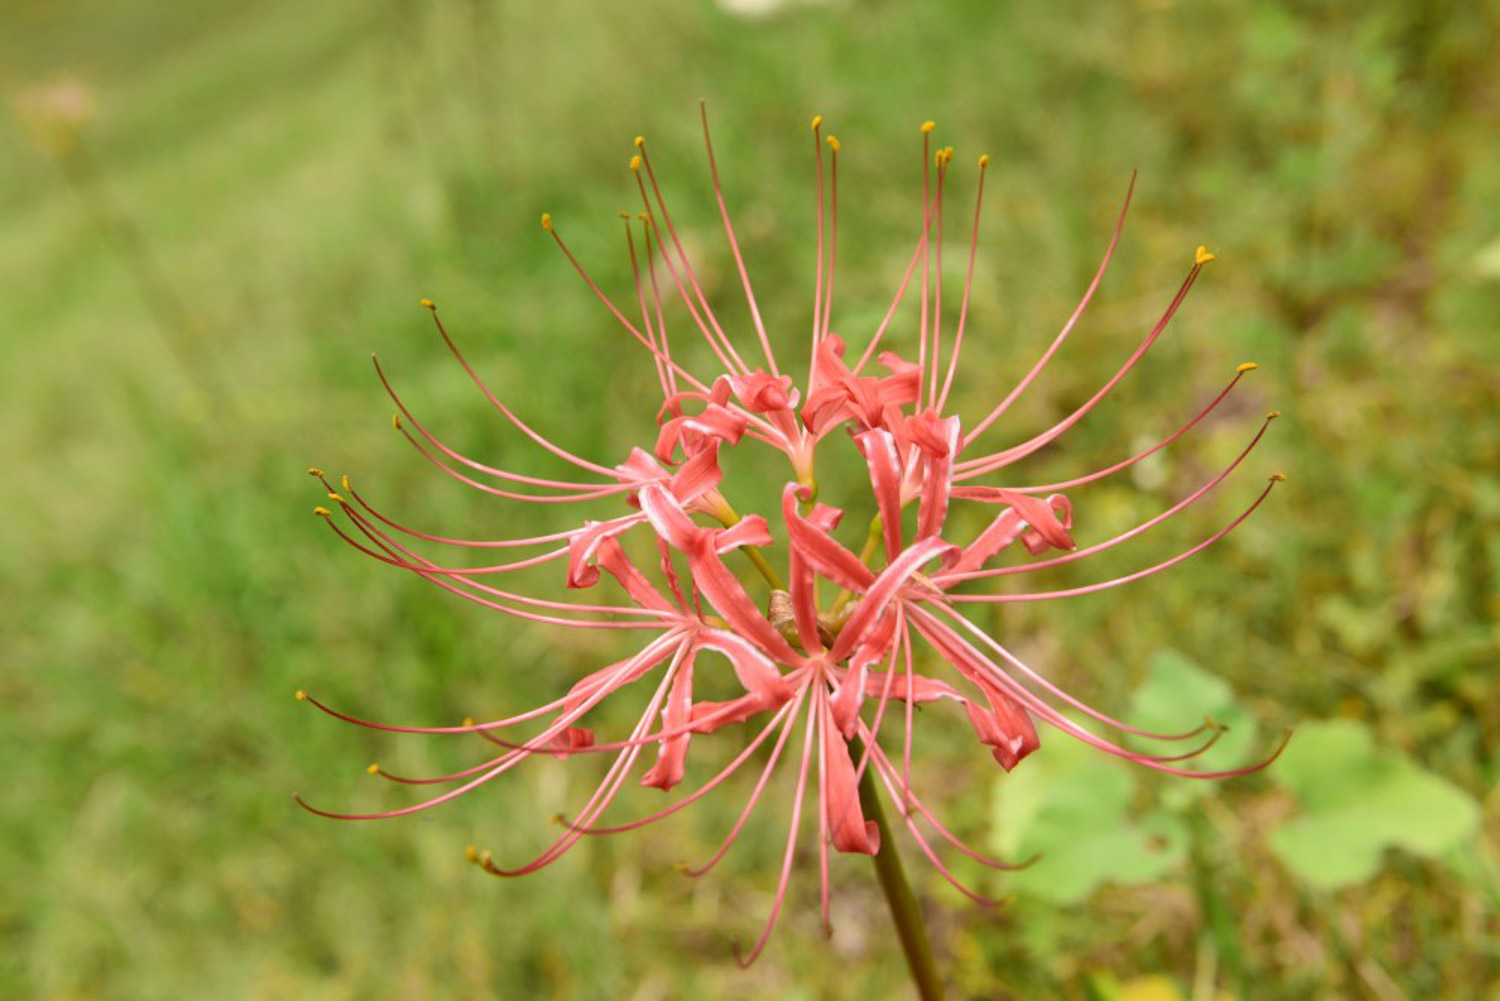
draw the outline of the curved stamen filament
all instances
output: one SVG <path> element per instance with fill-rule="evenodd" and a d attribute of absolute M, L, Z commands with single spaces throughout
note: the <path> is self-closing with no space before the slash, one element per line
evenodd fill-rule
<path fill-rule="evenodd" d="M 640 160 L 661 215 L 663 228 L 674 249 L 686 281 L 679 277 L 670 255 L 666 253 L 665 241 L 661 242 L 662 256 L 678 285 L 685 303 L 727 369 L 746 375 L 749 370 L 718 322 L 698 282 L 695 271 L 672 222 L 658 183 L 643 139 L 638 138 L 636 144 Z M 641 184 L 641 194 L 654 223 L 655 213 L 637 169 L 637 179 Z M 692 298 L 687 294 L 691 288 Z"/>
<path fill-rule="evenodd" d="M 1017 386 L 983 419 L 964 436 L 963 444 L 965 449 L 996 420 L 1018 398 L 1045 367 L 1070 334 L 1090 302 L 1105 274 L 1111 261 L 1120 237 L 1133 194 L 1136 177 L 1134 171 L 1111 238 L 1099 267 L 1072 315 L 1047 350 Z"/>
<path fill-rule="evenodd" d="M 1265 500 L 1278 480 L 1273 479 L 1249 506 L 1231 522 L 1213 535 L 1180 554 L 1140 571 L 1118 578 L 1079 587 L 1054 591 L 990 595 L 947 595 L 947 600 L 960 603 L 969 602 L 1002 603 L 1049 600 L 1086 594 L 1119 586 L 1159 572 L 1186 560 L 1224 537 L 1237 527 Z"/>
<path fill-rule="evenodd" d="M 715 195 L 731 252 L 736 264 L 753 322 L 771 373 L 775 377 L 780 375 L 740 249 L 728 213 L 717 169 L 710 136 L 705 102 L 700 100 L 700 112 L 708 161 Z"/>
<path fill-rule="evenodd" d="M 1122 533 L 1099 543 L 1052 558 L 1027 564 L 935 575 L 931 578 L 933 583 L 944 589 L 961 581 L 1025 573 L 1075 562 L 1111 548 L 1139 535 L 1192 505 L 1216 487 L 1236 469 L 1263 438 L 1276 413 L 1268 415 L 1255 435 L 1226 468 L 1175 504 L 1149 519 Z"/>
<path fill-rule="evenodd" d="M 1034 493 L 1060 491 L 1102 479 L 1132 466 L 1179 439 L 1200 422 L 1225 400 L 1244 375 L 1259 367 L 1254 363 L 1244 363 L 1237 368 L 1235 376 L 1213 399 L 1190 420 L 1172 433 L 1147 449 L 1113 465 L 1086 475 L 1063 481 L 1047 484 L 1013 487 L 1008 488 L 1021 493 Z M 956 497 L 962 497 L 964 488 L 957 486 L 952 494 Z"/>
<path fill-rule="evenodd" d="M 978 161 L 979 171 L 967 268 L 952 352 L 941 390 L 937 397 L 936 407 L 940 413 L 945 410 L 960 356 L 973 283 L 973 277 L 976 260 L 984 183 L 990 157 L 983 154 Z"/>

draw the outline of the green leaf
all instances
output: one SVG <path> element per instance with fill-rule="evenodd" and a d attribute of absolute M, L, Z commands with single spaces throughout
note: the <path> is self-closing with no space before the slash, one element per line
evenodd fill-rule
<path fill-rule="evenodd" d="M 1144 680 L 1133 695 L 1128 722 L 1143 729 L 1166 733 L 1186 732 L 1208 719 L 1225 728 L 1218 741 L 1206 752 L 1186 765 L 1206 770 L 1225 770 L 1251 762 L 1257 752 L 1255 727 L 1252 717 L 1235 703 L 1233 691 L 1229 684 L 1174 650 L 1163 650 L 1153 657 Z M 1214 789 L 1208 782 L 1188 781 L 1171 783 L 1166 794 L 1171 804 L 1181 807 Z M 1162 741 L 1131 740 L 1133 747 L 1161 754 L 1165 745 Z M 1201 738 L 1190 738 L 1189 743 Z"/>
<path fill-rule="evenodd" d="M 1377 872 L 1385 848 L 1400 847 L 1425 857 L 1437 857 L 1458 845 L 1478 828 L 1479 808 L 1469 795 L 1449 781 L 1422 769 L 1399 752 L 1377 749 L 1369 729 L 1360 722 L 1341 720 L 1309 724 L 1301 728 L 1272 770 L 1273 776 L 1290 790 L 1302 806 L 1302 814 L 1272 833 L 1271 847 L 1283 864 L 1313 887 L 1330 889 L 1363 881 Z"/>
<path fill-rule="evenodd" d="M 1186 835 L 1179 820 L 1168 813 L 1154 813 L 1135 824 L 1128 815 L 1135 782 L 1126 765 L 1076 740 L 1056 739 L 996 783 L 994 846 L 1004 856 L 1018 861 L 1040 852 L 1039 861 L 1010 877 L 1013 889 L 1058 903 L 1077 902 L 1106 882 L 1133 884 L 1156 880 L 1183 857 Z"/>

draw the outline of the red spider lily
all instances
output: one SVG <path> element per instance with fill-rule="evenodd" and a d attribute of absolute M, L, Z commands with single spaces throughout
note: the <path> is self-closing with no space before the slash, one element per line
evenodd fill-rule
<path fill-rule="evenodd" d="M 544 868 L 584 836 L 641 828 L 694 803 L 755 759 L 762 764 L 742 812 L 699 875 L 723 858 L 766 790 L 799 725 L 802 733 L 786 848 L 771 913 L 746 963 L 762 951 L 784 901 L 809 784 L 815 781 L 822 913 L 828 922 L 829 850 L 876 854 L 882 838 L 860 803 L 859 785 L 869 770 L 899 807 L 906 829 L 945 879 L 977 901 L 938 854 L 934 839 L 989 867 L 1011 867 L 970 848 L 941 822 L 910 784 L 915 706 L 954 702 L 1000 766 L 1009 771 L 1040 746 L 1038 722 L 1128 760 L 1174 775 L 1218 778 L 1253 772 L 1271 759 L 1228 771 L 1198 771 L 1185 764 L 1218 736 L 1212 723 L 1183 733 L 1152 733 L 1112 718 L 1060 690 L 965 617 L 964 605 L 1059 599 L 1108 589 L 1172 567 L 1224 537 L 1262 503 L 1279 475 L 1236 518 L 1181 554 L 1122 577 L 1064 590 L 969 593 L 969 583 L 1065 565 L 1122 544 L 1187 508 L 1227 479 L 1264 435 L 1273 411 L 1230 465 L 1165 510 L 1120 535 L 1077 547 L 1069 490 L 1118 473 L 1177 440 L 1215 411 L 1254 364 L 1240 365 L 1228 385 L 1170 436 L 1136 455 L 1065 482 L 1001 486 L 987 479 L 1054 441 L 1088 413 L 1138 362 L 1164 331 L 1212 254 L 1201 248 L 1167 309 L 1103 387 L 1055 425 L 1018 444 L 993 449 L 979 440 L 1055 356 L 1095 294 L 1119 241 L 1134 181 L 1093 279 L 1061 331 L 1018 385 L 970 428 L 946 410 L 965 334 L 987 157 L 981 157 L 966 275 L 951 336 L 943 330 L 941 267 L 944 190 L 954 153 L 929 147 L 932 123 L 924 124 L 921 212 L 914 248 L 888 308 L 851 365 L 833 323 L 839 141 L 812 124 L 817 169 L 815 274 L 808 373 L 800 391 L 773 352 L 719 182 L 705 115 L 704 136 L 718 209 L 755 332 L 755 346 L 743 355 L 718 320 L 670 215 L 642 138 L 630 165 L 642 200 L 637 249 L 634 220 L 626 221 L 635 301 L 623 306 L 603 290 L 573 256 L 549 215 L 541 223 L 595 296 L 652 360 L 662 393 L 656 442 L 614 466 L 593 463 L 549 441 L 502 403 L 469 365 L 428 300 L 439 336 L 505 420 L 573 471 L 569 480 L 524 475 L 482 463 L 448 447 L 409 411 L 378 364 L 376 370 L 399 410 L 394 424 L 433 465 L 474 488 L 513 501 L 559 504 L 618 497 L 624 512 L 537 537 L 491 541 L 450 538 L 406 527 L 375 508 L 344 479 L 339 491 L 314 469 L 345 518 L 317 509 L 346 543 L 482 605 L 520 618 L 584 629 L 643 630 L 650 636 L 636 653 L 584 677 L 556 700 L 506 718 L 444 727 L 395 727 L 354 718 L 298 693 L 334 717 L 399 733 L 479 734 L 499 749 L 491 757 L 454 774 L 414 779 L 371 770 L 398 783 L 448 788 L 408 806 L 368 815 L 317 813 L 354 820 L 397 816 L 430 808 L 487 783 L 537 754 L 603 754 L 612 760 L 602 781 L 555 842 L 531 861 L 510 869 L 471 849 L 471 857 L 495 876 L 516 876 Z M 647 750 L 656 754 L 637 781 L 667 792 L 683 781 L 693 738 L 752 721 L 759 730 L 742 752 L 690 792 L 642 819 L 606 824 L 604 814 Z M 862 553 L 847 549 L 833 534 L 845 512 L 815 500 L 817 445 L 839 427 L 849 432 L 868 469 L 870 534 Z M 740 516 L 726 494 L 719 454 L 748 440 L 783 452 L 791 464 L 779 511 Z M 537 598 L 490 584 L 500 574 L 549 562 L 563 564 L 567 588 L 592 589 L 607 573 L 625 598 L 603 603 Z M 636 726 L 623 738 L 601 741 L 585 722 L 605 699 L 647 677 L 654 686 Z M 720 368 L 712 376 L 685 368 L 668 337 L 666 305 L 675 297 Z M 471 549 L 520 549 L 535 555 L 485 566 L 451 566 L 416 551 L 421 542 Z M 913 290 L 918 300 L 917 362 L 879 349 L 899 307 Z M 726 662 L 742 695 L 718 703 L 695 697 L 695 675 L 722 670 Z M 948 513 L 960 501 L 995 511 L 976 535 L 954 538 Z M 1146 753 L 1109 734 L 1169 742 L 1204 737 L 1185 753 Z M 765 578 L 759 597 L 725 562 L 738 550 Z M 620 542 L 629 533 L 654 537 L 659 559 L 639 563 Z M 881 732 L 892 701 L 901 705 L 899 757 Z M 954 672 L 947 682 L 916 671 L 920 650 Z M 779 540 L 788 548 L 784 578 L 762 551 Z M 907 537 L 902 512 L 916 504 L 915 531 Z M 820 603 L 819 581 L 839 589 L 836 600 Z M 1002 563 L 1019 546 L 1040 560 Z M 502 736 L 531 722 L 530 737 Z"/>

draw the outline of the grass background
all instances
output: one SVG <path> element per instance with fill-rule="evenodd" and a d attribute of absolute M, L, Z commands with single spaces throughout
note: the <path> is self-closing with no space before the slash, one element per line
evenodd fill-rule
<path fill-rule="evenodd" d="M 521 858 L 590 787 L 588 762 L 546 760 L 444 810 L 381 825 L 335 825 L 295 810 L 289 792 L 364 809 L 400 794 L 363 776 L 372 757 L 410 771 L 464 761 L 466 748 L 352 732 L 290 699 L 298 686 L 376 719 L 434 723 L 545 701 L 610 652 L 608 644 L 501 621 L 342 549 L 307 512 L 320 498 L 301 468 L 319 463 L 430 529 L 480 537 L 560 528 L 558 520 L 468 496 L 403 448 L 364 356 L 377 349 L 419 411 L 466 449 L 521 468 L 550 469 L 501 427 L 434 338 L 414 300 L 431 295 L 499 390 L 565 445 L 609 462 L 652 434 L 649 373 L 535 225 L 547 209 L 607 288 L 629 280 L 614 212 L 631 206 L 629 139 L 644 131 L 717 303 L 742 324 L 701 161 L 695 101 L 709 99 L 725 181 L 775 337 L 799 345 L 809 309 L 812 248 L 808 116 L 822 112 L 843 141 L 840 300 L 834 323 L 856 338 L 879 310 L 916 227 L 917 123 L 933 117 L 958 152 L 957 197 L 967 198 L 974 154 L 994 154 L 961 411 L 974 416 L 1032 362 L 1087 282 L 1132 169 L 1142 178 L 1120 257 L 1072 347 L 996 435 L 1021 438 L 1087 397 L 1165 303 L 1197 242 L 1221 254 L 1150 361 L 1034 471 L 1072 476 L 1169 430 L 1245 359 L 1262 363 L 1232 411 L 1138 478 L 1075 497 L 1090 539 L 1151 514 L 1233 453 L 1266 407 L 1287 415 L 1237 486 L 1130 549 L 1049 584 L 1099 579 L 1175 553 L 1239 507 L 1257 475 L 1284 467 L 1293 479 L 1248 526 L 1191 564 L 1121 592 L 997 615 L 988 625 L 1055 678 L 1104 707 L 1123 709 L 1151 657 L 1175 648 L 1222 676 L 1267 728 L 1349 718 L 1483 804 L 1484 824 L 1450 859 L 1391 852 L 1371 879 L 1332 893 L 1303 886 L 1267 849 L 1268 833 L 1297 806 L 1264 776 L 1216 789 L 1192 812 L 1202 830 L 1192 865 L 1064 907 L 1023 896 L 997 912 L 968 907 L 907 853 L 957 996 L 1096 998 L 1492 997 L 1497 974 L 1500 499 L 1500 246 L 1500 8 L 1493 3 L 893 3 L 794 4 L 757 19 L 686 0 L 222 5 L 12 1 L 0 13 L 0 85 L 11 93 L 71 73 L 93 87 L 99 108 L 64 165 L 12 128 L 0 129 L 0 419 L 9 515 L 0 521 L 0 746 L 8 787 L 0 836 L 0 995 L 37 998 L 904 997 L 903 969 L 866 865 L 837 859 L 834 939 L 823 939 L 806 863 L 770 950 L 749 973 L 735 968 L 728 944 L 753 937 L 768 904 L 787 803 L 770 800 L 721 871 L 690 883 L 671 864 L 706 857 L 738 810 L 741 784 L 658 830 L 586 843 L 542 876 L 495 884 L 463 862 L 470 841 Z M 970 738 L 927 726 L 919 777 L 966 835 L 989 839 L 995 768 Z"/>

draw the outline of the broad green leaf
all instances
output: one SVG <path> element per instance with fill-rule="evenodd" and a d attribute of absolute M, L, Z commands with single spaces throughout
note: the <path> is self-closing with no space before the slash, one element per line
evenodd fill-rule
<path fill-rule="evenodd" d="M 1468 794 L 1445 779 L 1424 770 L 1396 751 L 1376 749 L 1370 730 L 1359 722 L 1340 720 L 1302 726 L 1271 773 L 1297 797 L 1303 813 L 1273 833 L 1270 844 L 1281 862 L 1312 886 L 1329 889 L 1364 881 L 1377 871 L 1384 849 L 1397 846 L 1426 857 L 1436 857 L 1458 845 L 1478 827 L 1479 808 Z"/>
<path fill-rule="evenodd" d="M 1174 650 L 1162 650 L 1153 657 L 1144 680 L 1133 695 L 1128 722 L 1141 728 L 1163 733 L 1182 733 L 1209 719 L 1226 729 L 1210 749 L 1186 765 L 1207 770 L 1224 770 L 1252 762 L 1257 754 L 1255 726 L 1250 715 L 1236 704 L 1230 685 Z M 1202 782 L 1189 781 L 1171 784 L 1166 795 L 1171 804 L 1182 808 L 1197 797 L 1211 791 L 1212 786 Z M 1206 738 L 1207 734 L 1179 743 L 1132 739 L 1131 746 L 1154 753 L 1168 753 Z"/>
<path fill-rule="evenodd" d="M 1146 882 L 1159 878 L 1182 858 L 1186 837 L 1179 820 L 1167 813 L 1154 813 L 1136 824 L 1128 816 L 1134 781 L 1126 765 L 1079 742 L 1061 739 L 1052 741 L 1013 772 L 997 780 L 994 844 L 1001 854 L 1016 861 L 1040 853 L 1037 863 L 1012 875 L 1011 885 L 1017 890 L 1059 903 L 1079 901 L 1105 882 L 1128 884 Z"/>

